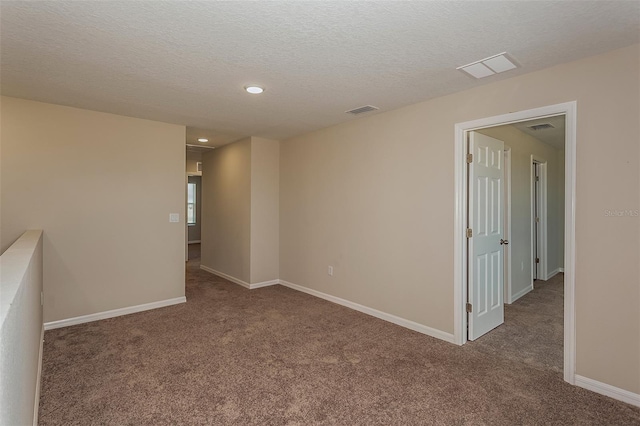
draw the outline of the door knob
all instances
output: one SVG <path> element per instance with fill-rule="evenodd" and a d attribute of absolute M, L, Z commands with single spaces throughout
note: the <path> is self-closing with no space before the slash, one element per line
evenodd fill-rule
<path fill-rule="evenodd" d="M 500 239 L 500 245 L 508 245 L 509 243 L 509 241 L 508 240 Z"/>

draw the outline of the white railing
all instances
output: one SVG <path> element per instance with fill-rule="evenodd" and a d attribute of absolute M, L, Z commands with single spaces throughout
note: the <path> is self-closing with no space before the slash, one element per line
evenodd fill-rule
<path fill-rule="evenodd" d="M 42 296 L 43 284 L 43 232 L 39 230 L 28 230 L 17 241 L 0 256 L 0 425 L 23 425 L 36 424 L 40 390 L 40 376 L 42 359 L 43 321 Z"/>

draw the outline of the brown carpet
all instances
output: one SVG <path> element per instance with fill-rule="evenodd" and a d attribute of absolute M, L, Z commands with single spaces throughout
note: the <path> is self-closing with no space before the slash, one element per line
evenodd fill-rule
<path fill-rule="evenodd" d="M 563 290 L 563 274 L 558 274 L 548 281 L 535 281 L 534 286 L 535 290 L 522 297 L 512 304 L 505 306 L 505 323 L 479 339 L 467 344 L 479 352 L 492 357 L 498 357 L 508 359 L 512 361 L 523 362 L 532 367 L 562 373 L 563 369 Z"/>
<path fill-rule="evenodd" d="M 229 425 L 483 425 L 589 425 L 640 425 L 640 409 L 565 383 L 561 376 L 562 357 L 561 300 L 561 279 L 544 284 L 506 310 L 507 323 L 480 340 L 459 347 L 278 285 L 250 291 L 198 269 L 198 259 L 188 262 L 187 303 L 161 309 L 46 332 L 40 410 L 41 425 L 153 425 L 176 424 Z"/>

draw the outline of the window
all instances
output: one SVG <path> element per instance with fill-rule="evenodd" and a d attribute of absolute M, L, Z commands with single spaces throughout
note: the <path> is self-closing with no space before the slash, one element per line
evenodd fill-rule
<path fill-rule="evenodd" d="M 196 183 L 188 183 L 187 190 L 187 223 L 190 225 L 196 225 Z"/>

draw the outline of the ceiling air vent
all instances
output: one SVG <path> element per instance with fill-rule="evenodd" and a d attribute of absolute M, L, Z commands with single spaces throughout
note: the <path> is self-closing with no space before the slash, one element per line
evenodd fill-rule
<path fill-rule="evenodd" d="M 517 68 L 517 65 L 508 57 L 506 52 L 501 53 L 460 67 L 456 68 L 478 79 Z"/>
<path fill-rule="evenodd" d="M 539 124 L 528 126 L 527 127 L 535 131 L 540 130 L 548 129 L 551 128 L 555 128 L 554 126 L 549 123 L 542 123 L 540 124 Z"/>
<path fill-rule="evenodd" d="M 357 115 L 365 113 L 372 111 L 379 110 L 377 107 L 369 105 L 364 105 L 366 106 L 359 107 L 345 112 L 350 114 Z"/>

